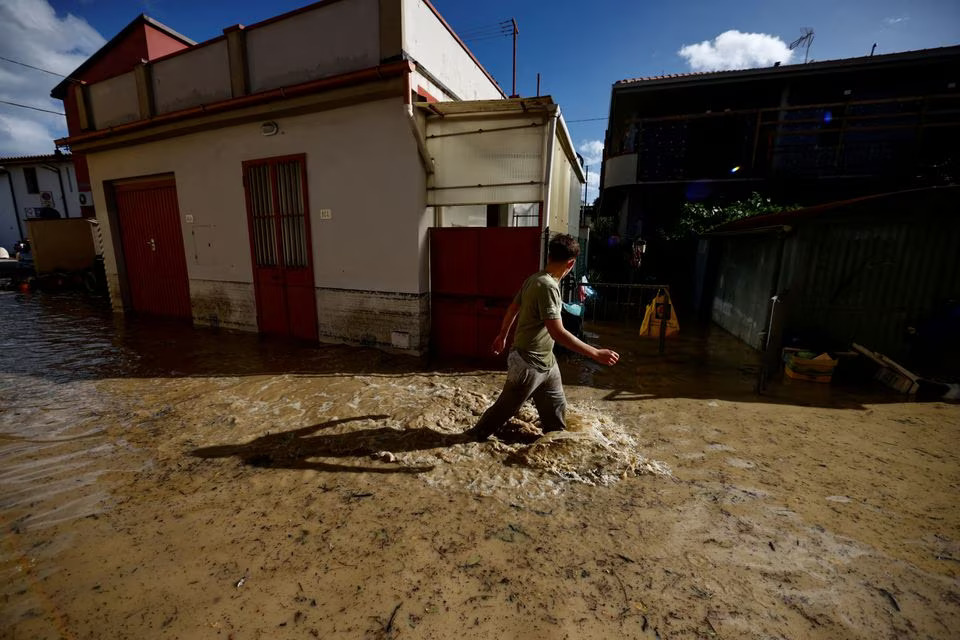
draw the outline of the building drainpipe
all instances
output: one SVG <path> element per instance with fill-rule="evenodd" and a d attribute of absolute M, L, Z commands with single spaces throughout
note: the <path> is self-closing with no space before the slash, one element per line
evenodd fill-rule
<path fill-rule="evenodd" d="M 765 325 L 767 329 L 764 336 L 764 352 L 763 361 L 761 365 L 757 387 L 757 392 L 761 393 L 765 390 L 767 381 L 770 377 L 779 367 L 779 354 L 771 351 L 771 346 L 777 345 L 773 340 L 773 328 L 777 306 L 783 302 L 779 294 L 780 283 L 786 239 L 791 229 L 789 226 L 785 226 L 778 236 L 777 256 L 771 283 L 769 303 Z"/>
<path fill-rule="evenodd" d="M 550 195 L 552 183 L 552 170 L 554 155 L 557 122 L 560 110 L 556 109 L 551 113 L 549 123 L 546 129 L 546 134 L 544 154 L 545 160 L 544 166 L 543 195 L 543 206 L 544 210 L 542 218 L 542 226 L 541 231 L 548 232 L 550 221 L 550 208 L 551 200 Z M 546 245 L 549 238 L 545 236 L 543 245 L 544 253 L 541 257 L 541 264 L 546 265 Z"/>
<path fill-rule="evenodd" d="M 16 199 L 14 190 L 12 173 L 4 167 L 0 167 L 0 172 L 6 174 L 14 209 L 13 213 L 17 224 L 18 232 L 20 236 L 20 240 L 24 240 L 25 238 L 19 214 L 19 208 Z"/>
<path fill-rule="evenodd" d="M 69 219 L 69 210 L 65 196 L 65 192 L 63 186 L 62 172 L 59 168 L 44 164 L 42 167 L 57 174 L 60 190 L 62 203 L 64 207 L 64 217 Z"/>

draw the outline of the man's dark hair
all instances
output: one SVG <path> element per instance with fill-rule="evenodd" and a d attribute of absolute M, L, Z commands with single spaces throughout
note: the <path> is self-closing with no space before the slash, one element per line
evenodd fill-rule
<path fill-rule="evenodd" d="M 559 234 L 550 240 L 548 247 L 548 257 L 550 262 L 564 262 L 578 257 L 580 253 L 580 246 L 577 239 L 567 234 Z"/>

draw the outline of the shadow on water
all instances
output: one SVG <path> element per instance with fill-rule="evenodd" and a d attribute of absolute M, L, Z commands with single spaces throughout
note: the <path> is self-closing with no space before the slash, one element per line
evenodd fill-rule
<path fill-rule="evenodd" d="M 54 382 L 128 377 L 161 378 L 287 374 L 311 375 L 382 375 L 399 377 L 412 374 L 464 376 L 489 376 L 489 370 L 464 363 L 430 362 L 420 358 L 388 353 L 372 348 L 306 344 L 266 338 L 248 332 L 194 328 L 187 323 L 113 314 L 107 305 L 75 293 L 31 294 L 0 292 L 0 344 L 5 349 L 0 359 L 0 378 L 31 376 Z M 656 340 L 638 337 L 635 327 L 618 324 L 588 324 L 588 341 L 616 349 L 622 356 L 616 367 L 603 367 L 577 355 L 560 357 L 565 383 L 610 390 L 605 399 L 615 402 L 641 401 L 654 398 L 689 398 L 852 409 L 863 409 L 865 404 L 906 401 L 904 397 L 873 386 L 843 386 L 775 380 L 764 395 L 755 394 L 759 354 L 720 328 L 687 323 L 679 335 L 668 340 L 665 355 L 659 355 Z"/>
<path fill-rule="evenodd" d="M 461 444 L 471 440 L 463 434 L 446 434 L 427 429 L 398 430 L 386 427 L 359 430 L 342 433 L 323 434 L 324 430 L 355 421 L 374 421 L 386 419 L 387 415 L 377 414 L 334 420 L 294 430 L 265 435 L 246 443 L 211 446 L 193 450 L 190 455 L 204 459 L 214 458 L 237 457 L 245 464 L 255 467 L 361 473 L 419 473 L 431 471 L 434 466 L 397 466 L 384 462 L 366 466 L 338 464 L 310 460 L 310 458 L 325 457 L 329 458 L 375 456 L 384 451 L 395 453 L 425 450 Z"/>

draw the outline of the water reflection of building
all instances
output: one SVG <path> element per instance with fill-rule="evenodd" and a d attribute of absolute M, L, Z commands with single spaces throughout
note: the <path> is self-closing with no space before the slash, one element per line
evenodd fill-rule
<path fill-rule="evenodd" d="M 960 45 L 936 49 L 748 70 L 685 74 L 618 81 L 613 87 L 601 186 L 603 216 L 619 215 L 620 236 L 648 235 L 643 230 L 677 214 L 683 202 L 728 202 L 758 191 L 781 202 L 814 204 L 923 185 L 942 184 L 957 175 L 960 134 L 960 90 Z"/>
<path fill-rule="evenodd" d="M 316 340 L 367 344 L 423 353 L 438 325 L 458 336 L 451 349 L 469 356 L 482 345 L 490 303 L 540 263 L 544 232 L 574 230 L 583 176 L 557 105 L 548 97 L 510 100 L 429 2 L 421 0 L 342 0 L 317 3 L 254 25 L 228 27 L 222 36 L 197 44 L 145 17 L 138 18 L 74 73 L 86 82 L 60 85 L 53 94 L 64 100 L 71 137 L 58 141 L 85 157 L 98 218 L 104 230 L 106 271 L 114 309 L 185 318 L 199 325 L 213 325 Z M 471 273 L 431 272 L 431 257 L 443 254 L 471 267 Z M 442 235 L 450 246 L 430 247 L 430 227 L 476 226 L 459 235 Z M 451 301 L 450 317 L 437 317 L 436 293 L 466 296 Z M 481 272 L 483 260 L 504 255 L 515 259 Z"/>

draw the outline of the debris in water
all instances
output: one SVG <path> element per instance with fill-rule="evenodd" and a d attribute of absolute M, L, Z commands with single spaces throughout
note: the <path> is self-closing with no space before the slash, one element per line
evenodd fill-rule
<path fill-rule="evenodd" d="M 887 590 L 883 588 L 878 588 L 878 591 L 884 595 L 889 601 L 897 612 L 902 611 L 897 601 L 893 595 Z"/>

